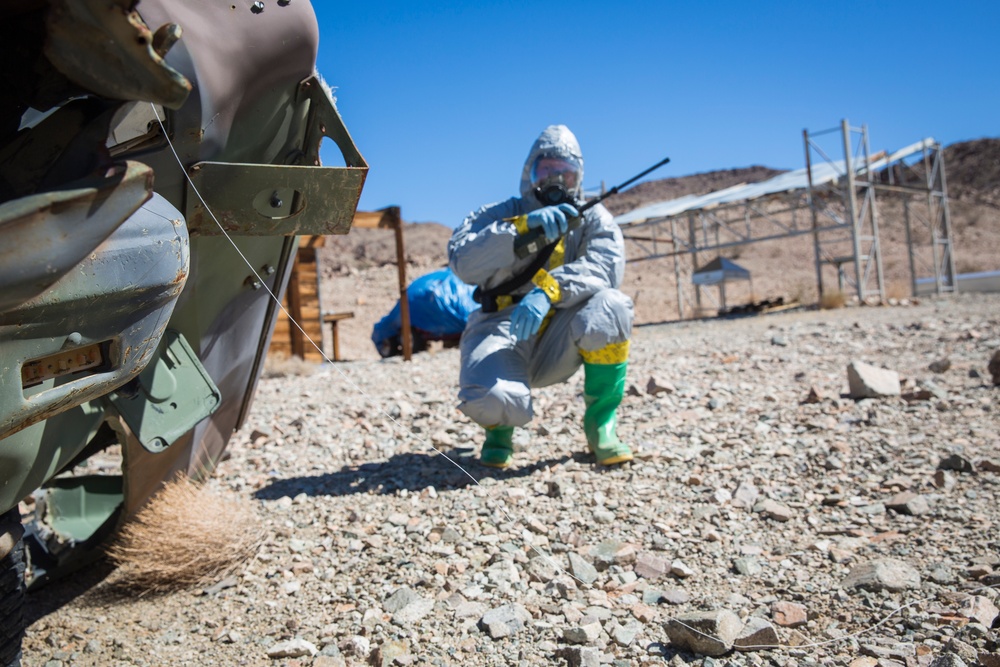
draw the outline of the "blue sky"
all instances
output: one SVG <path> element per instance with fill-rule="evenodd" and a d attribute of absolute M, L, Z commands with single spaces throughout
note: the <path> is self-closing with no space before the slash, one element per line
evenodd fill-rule
<path fill-rule="evenodd" d="M 566 123 L 579 138 L 585 159 L 585 186 L 616 185 L 668 155 L 672 162 L 646 178 L 662 178 L 758 164 L 793 170 L 804 166 L 803 129 L 815 131 L 838 127 L 841 119 L 868 126 L 872 150 L 894 150 L 929 136 L 945 144 L 1000 135 L 1000 53 L 996 46 L 1000 4 L 997 0 L 826 2 L 670 2 L 501 2 L 493 1 L 428 3 L 368 0 L 349 4 L 317 0 L 313 4 L 320 24 L 319 71 L 335 89 L 340 113 L 371 170 L 359 206 L 365 211 L 398 204 L 406 221 L 457 225 L 470 210 L 517 193 L 520 171 L 532 141 L 548 123 Z M 331 143 L 323 148 L 324 164 L 342 163 Z"/>

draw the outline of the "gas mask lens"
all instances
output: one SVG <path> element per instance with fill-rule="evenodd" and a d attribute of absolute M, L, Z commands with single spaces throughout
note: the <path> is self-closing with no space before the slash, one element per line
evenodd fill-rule
<path fill-rule="evenodd" d="M 536 188 L 559 183 L 569 191 L 576 190 L 578 183 L 578 171 L 575 165 L 561 158 L 543 157 L 536 159 L 531 171 L 531 185 Z"/>

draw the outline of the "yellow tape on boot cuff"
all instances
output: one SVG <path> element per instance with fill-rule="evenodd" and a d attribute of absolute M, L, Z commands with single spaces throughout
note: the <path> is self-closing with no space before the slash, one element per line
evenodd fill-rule
<path fill-rule="evenodd" d="M 558 281 L 554 278 L 544 269 L 539 269 L 532 279 L 532 283 L 543 291 L 549 298 L 552 304 L 559 302 L 561 295 L 561 289 Z"/>
<path fill-rule="evenodd" d="M 630 341 L 626 340 L 621 342 L 609 344 L 597 350 L 591 351 L 581 350 L 581 355 L 586 363 L 607 365 L 624 363 L 628 360 L 630 345 Z"/>

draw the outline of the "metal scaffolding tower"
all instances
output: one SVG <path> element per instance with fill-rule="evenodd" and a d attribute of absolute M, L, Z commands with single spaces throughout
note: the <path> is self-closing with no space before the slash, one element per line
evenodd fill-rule
<path fill-rule="evenodd" d="M 695 195 L 647 206 L 616 218 L 634 249 L 630 263 L 665 257 L 673 257 L 680 318 L 684 318 L 684 282 L 701 262 L 720 256 L 721 251 L 755 243 L 812 234 L 818 296 L 823 296 L 827 279 L 836 277 L 836 290 L 865 304 L 883 303 L 886 297 L 879 233 L 880 224 L 876 193 L 897 193 L 901 200 L 910 262 L 911 286 L 915 295 L 918 272 L 932 271 L 937 294 L 956 291 L 944 163 L 939 144 L 930 138 L 891 153 L 871 154 L 867 127 L 854 128 L 844 119 L 839 128 L 818 132 L 804 131 L 806 169 L 783 174 L 764 182 L 737 186 L 705 195 Z M 701 309 L 702 287 L 694 284 L 694 306 Z M 842 151 L 843 160 L 830 157 Z"/>

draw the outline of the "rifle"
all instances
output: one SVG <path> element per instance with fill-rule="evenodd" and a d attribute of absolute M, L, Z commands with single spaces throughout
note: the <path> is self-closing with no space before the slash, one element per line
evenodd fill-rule
<path fill-rule="evenodd" d="M 584 212 L 611 196 L 619 192 L 624 187 L 664 165 L 671 161 L 668 157 L 626 181 L 612 188 L 600 196 L 585 203 L 578 202 L 574 197 L 559 184 L 550 185 L 545 188 L 537 187 L 534 193 L 537 199 L 546 206 L 564 203 L 571 203 L 577 210 L 580 215 L 569 220 L 567 226 L 569 230 L 577 228 L 581 223 Z M 540 228 L 535 228 L 520 236 L 514 241 L 514 250 L 517 257 L 523 258 L 542 249 L 545 244 L 544 230 Z"/>

